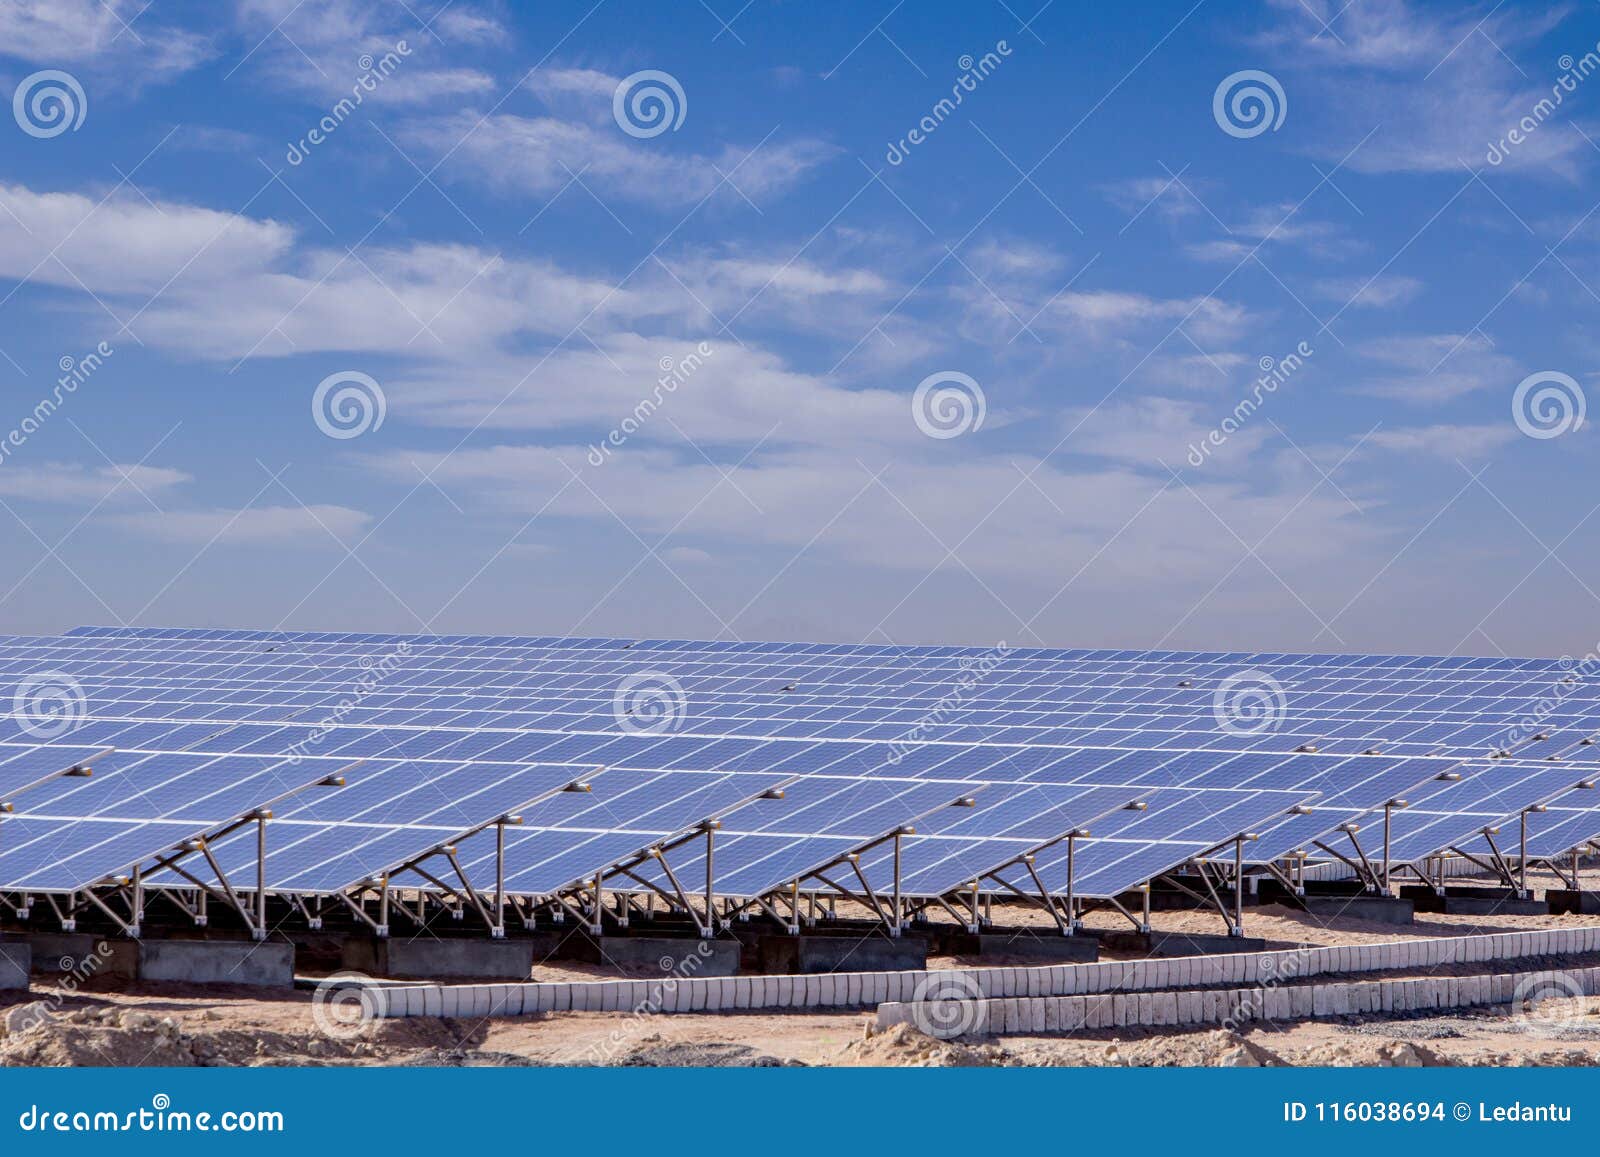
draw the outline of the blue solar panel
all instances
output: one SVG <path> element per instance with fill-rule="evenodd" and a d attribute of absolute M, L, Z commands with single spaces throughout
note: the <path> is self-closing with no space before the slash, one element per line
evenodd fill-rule
<path fill-rule="evenodd" d="M 71 742 L 153 753 L 271 757 L 293 751 L 414 765 L 416 776 L 444 783 L 495 775 L 515 785 L 520 764 L 558 765 L 567 774 L 673 771 L 956 780 L 1153 790 L 1186 803 L 1132 828 L 1150 853 L 1115 862 L 1140 865 L 1228 833 L 1238 816 L 1218 792 L 1247 788 L 1316 797 L 1313 816 L 1264 815 L 1262 846 L 1301 846 L 1320 821 L 1334 825 L 1443 770 L 1501 745 L 1589 761 L 1582 739 L 1600 733 L 1600 689 L 1563 683 L 1569 676 L 1552 660 L 1091 650 L 870 646 L 486 636 L 429 636 L 85 627 L 60 638 L 0 638 L 0 685 L 43 669 L 66 672 L 86 690 L 87 717 Z M 416 795 L 396 789 L 381 808 L 366 806 L 362 792 L 342 792 L 326 823 L 387 823 L 395 830 L 365 841 L 375 863 L 410 841 L 425 849 L 434 828 L 409 821 Z M 613 706 L 619 681 L 642 672 L 674 680 L 687 700 L 683 718 L 664 735 L 638 735 Z M 1222 726 L 1213 698 L 1240 671 L 1261 672 L 1281 689 L 1282 717 L 1260 734 Z M 728 862 L 752 880 L 758 864 L 826 849 L 824 824 L 782 835 L 757 831 Z M 576 863 L 584 854 L 555 826 L 518 833 L 518 852 Z M 308 831 L 298 831 L 306 854 L 285 851 L 282 866 L 322 885 L 345 868 L 330 855 L 315 861 Z M 1549 701 L 1552 686 L 1563 686 L 1556 711 L 1543 717 L 1544 740 L 1512 734 L 1535 703 Z M 0 748 L 26 737 L 15 721 L 0 720 Z M 1514 811 L 1530 781 L 1495 797 Z M 480 813 L 475 804 L 437 825 L 440 832 Z M 179 803 L 169 792 L 146 818 L 154 822 Z M 889 813 L 864 809 L 861 823 L 889 822 Z M 404 647 L 403 662 L 386 666 L 385 655 Z M 620 834 L 615 823 L 587 836 Z"/>

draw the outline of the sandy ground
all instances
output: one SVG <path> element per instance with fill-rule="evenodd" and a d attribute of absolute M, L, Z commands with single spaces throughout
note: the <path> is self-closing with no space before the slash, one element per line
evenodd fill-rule
<path fill-rule="evenodd" d="M 147 985 L 134 992 L 78 994 L 62 1001 L 49 1020 L 0 1038 L 0 1065 L 541 1065 L 562 1064 L 647 1065 L 1131 1066 L 1174 1065 L 1600 1065 L 1600 1000 L 1547 1001 L 1530 1013 L 1477 1012 L 1405 1019 L 1349 1018 L 1233 1033 L 1164 1030 L 940 1041 L 905 1026 L 871 1035 L 869 1013 L 689 1015 L 571 1014 L 468 1022 L 427 1019 L 381 1022 L 351 1028 L 319 1021 L 308 993 L 268 1000 L 239 989 L 204 998 Z"/>
<path fill-rule="evenodd" d="M 467 1022 L 430 1019 L 354 1024 L 307 990 L 265 994 L 261 989 L 96 982 L 76 991 L 37 980 L 32 993 L 0 997 L 0 1065 L 543 1065 L 556 1064 L 659 1065 L 1190 1065 L 1331 1064 L 1600 1065 L 1600 999 L 1550 1001 L 1529 1012 L 1502 1011 L 1407 1019 L 1353 1018 L 1253 1029 L 1243 1034 L 1171 1030 L 939 1041 L 906 1026 L 872 1036 L 870 1013 L 673 1015 L 571 1014 Z M 1276 947 L 1356 943 L 1600 923 L 1600 917 L 1461 917 L 1421 914 L 1411 927 L 1316 919 L 1285 907 L 1247 909 L 1247 932 Z M 535 967 L 538 980 L 593 979 L 621 975 L 607 966 L 551 961 Z M 1157 912 L 1153 921 L 1159 929 L 1216 932 L 1222 927 L 1215 913 Z M 932 958 L 934 968 L 1035 962 L 1022 957 Z M 1091 923 L 1116 928 L 1111 916 L 1098 914 Z"/>

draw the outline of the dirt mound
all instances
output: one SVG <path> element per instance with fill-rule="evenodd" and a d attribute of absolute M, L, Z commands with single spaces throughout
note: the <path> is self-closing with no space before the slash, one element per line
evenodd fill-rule
<path fill-rule="evenodd" d="M 937 1039 L 908 1024 L 898 1024 L 885 1031 L 871 1034 L 864 1039 L 845 1046 L 837 1063 L 846 1066 L 871 1067 L 994 1067 L 1006 1064 L 1011 1055 L 1006 1049 L 991 1043 L 971 1044 L 959 1041 Z"/>
<path fill-rule="evenodd" d="M 641 1044 L 621 1056 L 615 1063 L 627 1067 L 782 1067 L 799 1064 L 762 1053 L 747 1045 L 718 1042 L 695 1042 L 674 1041 Z"/>
<path fill-rule="evenodd" d="M 233 1029 L 218 1024 L 204 1014 L 181 1021 L 135 1009 L 89 1008 L 60 1013 L 41 1003 L 8 1010 L 0 1040 L 0 1067 L 78 1066 L 167 1067 L 333 1064 L 337 1065 L 511 1063 L 511 1058 L 487 1058 L 476 1051 L 484 1036 L 482 1027 L 433 1018 L 375 1022 L 350 1035 L 328 1036 L 308 1021 L 305 1032 Z"/>
<path fill-rule="evenodd" d="M 1293 1064 L 1304 1066 L 1341 1067 L 1438 1067 L 1458 1065 L 1462 1062 L 1417 1041 L 1373 1041 L 1364 1039 L 1311 1047 L 1296 1051 Z"/>
<path fill-rule="evenodd" d="M 1186 1034 L 1104 1043 L 1062 1041 L 1028 1046 L 1017 1053 L 1013 1063 L 1028 1065 L 1065 1065 L 1091 1067 L 1275 1067 L 1287 1064 L 1283 1057 L 1262 1045 L 1229 1032 L 1219 1030 L 1201 1034 Z"/>

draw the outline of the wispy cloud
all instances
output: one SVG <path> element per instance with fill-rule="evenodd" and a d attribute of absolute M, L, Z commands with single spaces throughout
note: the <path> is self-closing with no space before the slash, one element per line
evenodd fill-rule
<path fill-rule="evenodd" d="M 1521 376 L 1513 359 L 1496 351 L 1489 339 L 1481 334 L 1429 334 L 1387 337 L 1367 343 L 1357 351 L 1383 368 L 1371 376 L 1355 382 L 1352 388 L 1357 392 L 1418 404 L 1435 404 L 1450 401 L 1471 393 L 1496 388 L 1511 391 Z"/>
<path fill-rule="evenodd" d="M 63 462 L 43 462 L 36 465 L 17 464 L 13 460 L 0 469 L 0 494 L 8 498 L 54 504 L 89 505 L 105 501 L 120 503 L 150 500 L 193 480 L 191 475 L 179 469 L 133 464 L 105 465 L 91 468 Z"/>
<path fill-rule="evenodd" d="M 98 73 L 117 76 L 124 84 L 134 87 L 185 73 L 208 61 L 216 53 L 209 37 L 162 23 L 160 11 L 150 12 L 150 5 L 127 0 L 8 0 L 0 6 L 0 56 L 15 57 L 44 67 L 86 66 Z"/>
<path fill-rule="evenodd" d="M 199 545 L 214 541 L 220 544 L 325 547 L 336 547 L 358 535 L 371 521 L 370 515 L 341 505 L 315 504 L 306 506 L 272 506 L 247 508 L 241 511 L 222 509 L 143 511 L 114 516 L 113 521 L 125 530 L 165 541 Z"/>
<path fill-rule="evenodd" d="M 410 123 L 402 130 L 404 138 L 434 158 L 451 155 L 450 176 L 466 171 L 481 183 L 502 194 L 551 195 L 580 181 L 602 196 L 629 203 L 685 207 L 715 194 L 738 201 L 743 196 L 759 205 L 790 190 L 812 171 L 836 155 L 838 150 L 816 139 L 773 140 L 744 147 L 726 145 L 714 153 L 663 157 L 666 147 L 661 142 L 635 140 L 609 121 L 609 103 L 604 122 L 594 118 L 564 119 L 501 113 L 486 117 L 472 111 Z"/>
<path fill-rule="evenodd" d="M 1365 0 L 1350 5 L 1339 0 L 1273 0 L 1284 12 L 1284 25 L 1265 39 L 1287 62 L 1303 65 L 1297 77 L 1317 98 L 1295 102 L 1297 110 L 1330 109 L 1324 125 L 1335 136 L 1325 152 L 1355 172 L 1463 172 L 1463 165 L 1482 168 L 1487 150 L 1547 98 L 1559 74 L 1546 63 L 1543 72 L 1524 71 L 1513 59 L 1516 51 L 1538 41 L 1563 21 L 1567 11 L 1555 6 L 1538 11 L 1498 5 L 1486 12 L 1443 7 L 1426 8 L 1401 0 Z M 1552 127 L 1531 135 L 1505 162 L 1505 167 L 1532 173 L 1576 175 L 1576 161 L 1591 148 L 1580 134 Z M 1573 25 L 1572 51 L 1579 56 L 1593 47 L 1595 37 Z M 1376 127 L 1366 144 L 1345 155 Z"/>

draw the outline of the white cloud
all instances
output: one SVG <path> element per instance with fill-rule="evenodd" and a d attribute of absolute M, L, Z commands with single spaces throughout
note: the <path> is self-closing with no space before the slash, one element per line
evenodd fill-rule
<path fill-rule="evenodd" d="M 554 112 L 579 116 L 599 125 L 612 116 L 611 105 L 620 78 L 598 70 L 583 68 L 546 68 L 537 69 L 527 80 L 526 87 Z"/>
<path fill-rule="evenodd" d="M 1313 286 L 1319 296 L 1338 302 L 1346 308 L 1366 308 L 1383 309 L 1408 303 L 1422 291 L 1424 285 L 1419 279 L 1396 275 L 1379 275 L 1371 278 L 1361 277 L 1329 278 L 1320 280 Z"/>
<path fill-rule="evenodd" d="M 852 445 L 925 442 L 911 418 L 911 381 L 902 392 L 878 388 L 857 390 L 791 368 L 775 353 L 709 337 L 710 355 L 674 389 L 659 389 L 663 359 L 681 363 L 697 345 L 677 338 L 620 333 L 596 340 L 599 348 L 574 344 L 543 359 L 518 358 L 482 359 L 469 375 L 450 365 L 412 369 L 385 383 L 392 403 L 420 422 L 467 428 L 603 431 L 622 428 L 630 416 L 639 423 L 629 442 L 682 445 L 685 436 L 698 444 L 747 446 L 769 434 L 778 445 L 795 441 Z"/>
<path fill-rule="evenodd" d="M 1131 216 L 1154 215 L 1171 221 L 1191 217 L 1206 211 L 1197 196 L 1206 186 L 1197 179 L 1162 174 L 1119 181 L 1101 186 L 1101 190 L 1110 204 Z"/>
<path fill-rule="evenodd" d="M 701 564 L 713 561 L 713 556 L 707 551 L 697 548 L 685 546 L 674 546 L 660 553 L 667 561 L 691 565 Z"/>
<path fill-rule="evenodd" d="M 315 504 L 307 506 L 280 506 L 252 507 L 239 511 L 212 509 L 138 512 L 115 516 L 114 523 L 132 532 L 165 541 L 201 545 L 215 540 L 220 544 L 251 544 L 297 546 L 337 546 L 340 541 L 348 543 L 370 523 L 371 515 L 344 506 Z"/>
<path fill-rule="evenodd" d="M 136 86 L 151 80 L 162 80 L 193 69 L 214 55 L 207 37 L 158 24 L 159 12 L 146 16 L 149 5 L 129 0 L 8 0 L 0 6 L 0 54 L 55 68 L 83 65 L 102 75 L 116 75 L 125 83 Z M 91 108 L 96 98 L 90 93 Z"/>
<path fill-rule="evenodd" d="M 1496 351 L 1488 338 L 1481 335 L 1432 334 L 1396 336 L 1369 342 L 1356 351 L 1385 367 L 1378 375 L 1355 382 L 1353 388 L 1358 392 L 1421 404 L 1439 404 L 1478 391 L 1494 389 L 1512 390 L 1521 376 L 1514 360 Z"/>
<path fill-rule="evenodd" d="M 501 35 L 497 21 L 463 4 L 374 5 L 357 0 L 239 0 L 239 26 L 244 39 L 252 45 L 248 65 L 275 87 L 303 92 L 320 100 L 335 101 L 351 95 L 353 86 L 369 71 L 363 58 L 379 60 L 392 53 L 399 62 L 364 98 L 364 102 L 394 105 L 436 104 L 454 97 L 475 97 L 497 91 L 495 79 L 479 67 L 475 49 Z"/>
<path fill-rule="evenodd" d="M 1449 7 L 1423 9 L 1401 0 L 1366 0 L 1352 5 L 1336 0 L 1274 0 L 1285 12 L 1286 26 L 1267 41 L 1289 61 L 1309 63 L 1309 69 L 1284 77 L 1294 109 L 1313 117 L 1324 107 L 1340 138 L 1325 151 L 1353 172 L 1464 172 L 1462 164 L 1483 168 L 1489 144 L 1500 140 L 1550 94 L 1558 73 L 1551 70 L 1527 76 L 1507 54 L 1544 38 L 1567 15 L 1563 9 L 1468 11 Z M 1589 150 L 1584 138 L 1552 120 L 1511 151 L 1503 167 L 1575 176 L 1577 158 Z M 1578 56 L 1593 46 L 1594 35 L 1572 28 L 1570 49 Z M 1378 130 L 1346 159 L 1345 154 L 1375 126 Z"/>
<path fill-rule="evenodd" d="M 0 496 L 48 503 L 93 504 L 105 500 L 124 503 L 144 497 L 154 498 L 192 480 L 192 476 L 180 470 L 136 464 L 106 465 L 92 468 L 63 462 L 46 462 L 35 465 L 19 465 L 13 460 L 0 467 Z"/>
<path fill-rule="evenodd" d="M 1232 416 L 1232 408 L 1158 397 L 1143 397 L 1113 401 L 1095 410 L 1071 410 L 1062 417 L 1064 430 L 1075 431 L 1065 450 L 1088 456 L 1112 460 L 1159 473 L 1170 467 L 1183 472 L 1192 447 L 1203 446 L 1209 434 Z M 1246 424 L 1231 434 L 1222 446 L 1205 451 L 1205 461 L 1226 468 L 1243 468 L 1272 432 L 1265 419 L 1253 424 Z"/>
<path fill-rule="evenodd" d="M 1237 387 L 1248 384 L 1254 371 L 1254 361 L 1243 354 L 1224 351 L 1199 354 L 1153 357 L 1147 360 L 1129 382 L 1133 383 L 1211 391 L 1232 386 Z"/>
<path fill-rule="evenodd" d="M 1022 455 L 899 461 L 874 485 L 867 464 L 835 448 L 766 452 L 734 472 L 730 486 L 718 469 L 689 454 L 631 447 L 598 469 L 585 465 L 586 448 L 503 445 L 441 455 L 399 451 L 369 459 L 376 471 L 399 482 L 413 479 L 418 462 L 452 492 L 476 493 L 486 502 L 552 519 L 580 519 L 613 530 L 618 516 L 643 535 L 677 535 L 713 552 L 721 542 L 736 550 L 775 548 L 786 554 L 809 544 L 808 553 L 892 571 L 956 570 L 941 544 L 965 541 L 960 557 L 993 581 L 1057 587 L 1090 561 L 1080 581 L 1084 587 L 1116 590 L 1133 581 L 1146 593 L 1190 585 L 1195 574 L 1221 574 L 1237 563 L 1241 547 L 1186 489 L 1157 472 L 1116 468 L 1074 471 Z M 1331 491 L 1304 497 L 1303 489 L 1259 492 L 1237 480 L 1201 472 L 1186 482 L 1243 539 L 1255 543 L 1295 507 L 1293 542 L 1271 541 L 1262 553 L 1299 589 L 1311 591 L 1325 576 L 1326 563 L 1367 547 L 1380 534 Z"/>
<path fill-rule="evenodd" d="M 987 280 L 1002 280 L 1010 282 L 1020 278 L 1037 279 L 1058 275 L 1066 264 L 1066 257 L 1048 246 L 1028 241 L 989 239 L 971 248 L 964 261 Z"/>
<path fill-rule="evenodd" d="M 1347 238 L 1331 223 L 1302 219 L 1300 206 L 1293 203 L 1254 207 L 1242 219 L 1228 226 L 1228 237 L 1189 245 L 1184 248 L 1189 255 L 1201 260 L 1238 262 L 1273 245 L 1299 248 L 1315 256 L 1326 258 L 1343 258 L 1361 247 Z"/>
<path fill-rule="evenodd" d="M 92 293 L 116 307 L 140 339 L 187 355 L 223 359 L 336 351 L 402 355 L 420 366 L 409 376 L 439 386 L 423 401 L 435 412 L 488 397 L 496 400 L 541 361 L 551 339 L 570 338 L 581 324 L 589 340 L 554 355 L 539 380 L 560 381 L 578 398 L 591 391 L 585 379 L 566 377 L 567 367 L 580 363 L 581 374 L 614 380 L 618 366 L 627 365 L 630 384 L 617 396 L 601 390 L 607 424 L 629 410 L 659 374 L 639 357 L 682 356 L 704 335 L 735 351 L 739 343 L 719 336 L 722 318 L 740 314 L 739 329 L 757 319 L 795 330 L 854 329 L 900 291 L 872 269 L 750 253 L 663 255 L 621 287 L 532 257 L 510 260 L 472 246 L 415 244 L 407 248 L 365 248 L 358 254 L 307 247 L 288 225 L 172 202 L 149 203 L 124 194 L 102 201 L 77 193 L 42 193 L 18 186 L 0 186 L 0 275 Z M 725 357 L 803 411 L 808 407 L 786 390 L 798 377 L 754 346 Z M 927 348 L 914 334 L 896 334 L 899 355 L 908 358 Z M 857 401 L 837 390 L 819 395 L 825 402 L 838 395 L 848 419 Z M 659 337 L 640 337 L 634 327 L 663 330 Z"/>
<path fill-rule="evenodd" d="M 117 194 L 106 200 L 75 193 L 37 192 L 19 185 L 0 185 L 0 276 L 107 293 L 154 293 L 179 275 L 191 281 L 221 281 L 240 271 L 262 268 L 289 252 L 293 230 L 274 221 L 253 219 L 186 205 L 146 202 L 130 194 Z"/>
<path fill-rule="evenodd" d="M 1497 447 L 1510 443 L 1522 435 L 1509 419 L 1500 425 L 1455 425 L 1445 424 L 1421 427 L 1383 429 L 1369 435 L 1363 444 L 1374 448 L 1408 455 L 1421 454 L 1446 460 L 1460 459 L 1470 461 Z"/>
<path fill-rule="evenodd" d="M 713 195 L 739 200 L 741 193 L 759 206 L 763 200 L 780 196 L 838 151 L 818 140 L 770 140 L 750 150 L 727 146 L 714 154 L 691 155 L 667 154 L 662 140 L 636 140 L 612 123 L 500 114 L 487 117 L 469 111 L 407 125 L 404 136 L 435 158 L 450 154 L 452 164 L 444 172 L 454 175 L 465 169 L 491 188 L 505 194 L 553 195 L 578 177 L 602 196 L 630 203 L 685 207 Z"/>
<path fill-rule="evenodd" d="M 963 309 L 962 335 L 970 340 L 996 345 L 1012 343 L 1025 325 L 1036 336 L 1050 335 L 1070 339 L 1077 352 L 1113 348 L 1136 338 L 1143 342 L 1158 343 L 1181 328 L 1204 346 L 1222 347 L 1235 341 L 1248 330 L 1254 316 L 1245 306 L 1216 297 L 1162 298 L 1125 290 L 1081 289 L 1053 293 L 1043 288 L 991 285 L 987 288 L 971 282 L 957 286 L 952 293 Z"/>

